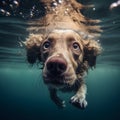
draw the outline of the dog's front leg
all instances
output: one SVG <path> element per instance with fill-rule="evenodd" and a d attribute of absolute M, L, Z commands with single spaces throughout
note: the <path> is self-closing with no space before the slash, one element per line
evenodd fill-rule
<path fill-rule="evenodd" d="M 66 106 L 65 103 L 65 101 L 61 100 L 57 95 L 57 90 L 54 88 L 49 88 L 50 96 L 50 97 L 52 100 L 58 107 L 63 108 Z"/>
<path fill-rule="evenodd" d="M 84 109 L 87 105 L 86 97 L 86 93 L 87 89 L 85 84 L 83 82 L 80 87 L 76 93 L 72 98 L 71 96 L 70 103 L 71 103 L 75 106 L 79 108 Z"/>

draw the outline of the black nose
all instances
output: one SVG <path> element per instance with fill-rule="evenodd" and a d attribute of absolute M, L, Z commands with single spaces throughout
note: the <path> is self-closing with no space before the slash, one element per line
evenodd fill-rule
<path fill-rule="evenodd" d="M 48 60 L 46 65 L 48 72 L 52 75 L 60 75 L 66 71 L 67 67 L 67 65 L 66 61 L 62 58 L 58 57 L 54 57 L 52 58 L 49 60 Z"/>

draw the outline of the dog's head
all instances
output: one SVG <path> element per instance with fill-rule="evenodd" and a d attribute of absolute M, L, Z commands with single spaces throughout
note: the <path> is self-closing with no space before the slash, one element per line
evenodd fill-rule
<path fill-rule="evenodd" d="M 87 71 L 88 68 L 91 67 L 95 66 L 96 62 L 96 58 L 99 53 L 100 53 L 101 49 L 101 48 L 98 42 L 94 40 L 83 40 L 83 39 L 77 32 L 70 30 L 54 30 L 45 37 L 43 37 L 40 35 L 30 35 L 26 42 L 25 43 L 27 47 L 27 56 L 28 62 L 32 64 L 36 62 L 37 59 L 41 62 L 43 63 L 43 75 L 44 81 L 46 84 L 50 84 L 58 86 L 69 85 L 71 85 L 70 86 L 74 84 L 76 80 L 82 78 L 83 75 L 85 71 Z"/>

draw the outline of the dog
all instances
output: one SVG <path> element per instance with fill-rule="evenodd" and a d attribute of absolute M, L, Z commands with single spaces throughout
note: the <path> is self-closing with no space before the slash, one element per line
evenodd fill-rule
<path fill-rule="evenodd" d="M 77 107 L 82 109 L 86 107 L 87 105 L 86 96 L 87 88 L 85 84 L 84 77 L 86 74 L 89 68 L 93 68 L 96 64 L 96 60 L 97 56 L 101 53 L 102 48 L 99 42 L 95 39 L 99 34 L 101 31 L 100 27 L 93 24 L 100 22 L 98 21 L 100 20 L 93 20 L 86 18 L 81 14 L 80 10 L 85 8 L 92 7 L 90 6 L 85 6 L 79 3 L 75 0 L 41 0 L 40 2 L 42 3 L 46 11 L 46 14 L 41 18 L 31 22 L 29 23 L 33 25 L 34 26 L 29 28 L 30 33 L 28 37 L 24 43 L 26 47 L 27 54 L 26 54 L 28 62 L 31 64 L 38 62 L 42 63 L 43 67 L 43 78 L 44 82 L 48 87 L 50 94 L 51 99 L 52 99 L 57 106 L 61 107 L 65 107 L 65 102 L 58 97 L 57 92 L 59 90 L 64 92 L 69 91 L 74 91 L 75 95 L 71 97 L 70 102 L 72 104 Z M 39 27 L 35 26 L 39 25 Z"/>

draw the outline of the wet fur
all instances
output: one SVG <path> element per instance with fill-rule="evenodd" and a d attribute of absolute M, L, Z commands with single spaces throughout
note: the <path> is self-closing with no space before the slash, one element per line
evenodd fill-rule
<path fill-rule="evenodd" d="M 43 63 L 43 68 L 45 67 L 45 63 L 49 56 L 43 57 L 43 54 L 41 48 L 43 41 L 47 39 L 49 35 L 54 33 L 58 35 L 59 37 L 59 32 L 64 31 L 65 36 L 67 32 L 65 31 L 70 30 L 74 33 L 73 36 L 78 36 L 77 38 L 79 42 L 80 46 L 82 46 L 82 58 L 80 57 L 77 59 L 72 61 L 71 63 L 74 64 L 73 67 L 75 73 L 76 79 L 71 82 L 73 83 L 69 84 L 68 83 L 65 87 L 55 86 L 48 86 L 50 93 L 50 95 L 51 99 L 59 106 L 64 108 L 65 104 L 57 95 L 57 89 L 58 89 L 64 92 L 65 91 L 75 91 L 75 96 L 71 97 L 70 102 L 74 105 L 79 108 L 84 108 L 87 106 L 86 95 L 86 91 L 87 89 L 83 78 L 84 76 L 87 72 L 89 68 L 91 68 L 95 67 L 96 63 L 96 59 L 99 54 L 100 54 L 102 49 L 100 45 L 96 40 L 96 39 L 100 34 L 101 31 L 100 26 L 96 26 L 95 24 L 101 21 L 97 20 L 92 20 L 87 18 L 81 14 L 80 10 L 83 9 L 87 9 L 92 6 L 85 6 L 79 3 L 75 0 L 63 0 L 63 3 L 58 3 L 57 0 L 56 1 L 58 4 L 57 8 L 52 6 L 53 2 L 50 0 L 41 0 L 40 2 L 42 3 L 45 8 L 46 12 L 45 16 L 39 19 L 31 21 L 28 23 L 33 26 L 29 28 L 28 29 L 30 33 L 30 34 L 24 43 L 26 47 L 27 53 L 27 59 L 30 64 L 33 64 L 37 62 Z M 64 51 L 60 53 L 64 53 Z M 56 32 L 57 29 L 57 34 Z M 75 69 L 74 67 L 75 64 Z"/>

